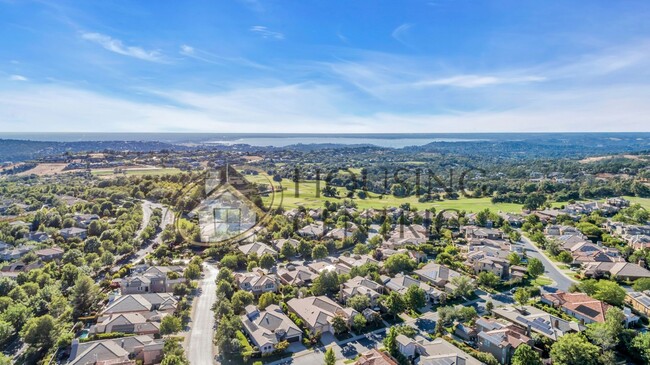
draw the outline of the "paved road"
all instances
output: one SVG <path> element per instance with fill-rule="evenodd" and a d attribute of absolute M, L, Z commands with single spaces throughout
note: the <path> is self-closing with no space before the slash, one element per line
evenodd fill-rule
<path fill-rule="evenodd" d="M 215 281 L 219 270 L 213 266 L 208 264 L 204 264 L 204 271 L 205 275 L 199 283 L 199 293 L 194 299 L 187 345 L 187 356 L 191 365 L 205 365 L 214 364 L 214 351 L 213 340 L 214 332 L 213 328 L 215 323 L 213 313 L 211 309 L 216 299 L 216 285 Z"/>
<path fill-rule="evenodd" d="M 545 253 L 538 248 L 526 237 L 522 235 L 522 245 L 524 246 L 527 256 L 540 259 L 545 268 L 545 275 L 555 282 L 554 284 L 548 285 L 567 292 L 569 288 L 573 283 L 577 283 L 576 279 L 571 278 L 562 272 L 553 261 L 548 258 Z"/>
<path fill-rule="evenodd" d="M 162 209 L 162 218 L 159 226 L 160 230 L 153 240 L 143 245 L 140 250 L 137 251 L 133 257 L 128 260 L 131 262 L 136 263 L 145 258 L 146 255 L 153 251 L 154 243 L 160 244 L 162 243 L 161 234 L 162 230 L 169 224 L 174 224 L 175 217 L 172 211 L 160 204 L 144 200 L 142 205 L 143 209 L 143 224 L 135 237 L 138 237 L 141 231 L 148 225 L 152 212 L 157 208 Z"/>

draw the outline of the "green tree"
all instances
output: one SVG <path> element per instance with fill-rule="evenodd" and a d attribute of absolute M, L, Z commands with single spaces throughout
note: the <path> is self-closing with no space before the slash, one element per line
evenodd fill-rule
<path fill-rule="evenodd" d="M 355 330 L 359 331 L 363 329 L 367 324 L 367 321 L 363 314 L 358 313 L 360 314 L 356 314 L 353 319 L 353 325 L 355 329 Z"/>
<path fill-rule="evenodd" d="M 3 344 L 8 338 L 12 336 L 14 330 L 13 326 L 9 323 L 3 320 L 0 320 L 0 344 Z"/>
<path fill-rule="evenodd" d="M 533 278 L 537 278 L 539 276 L 544 273 L 545 269 L 543 264 L 539 259 L 535 258 L 530 258 L 528 262 L 528 266 L 527 270 L 529 275 Z"/>
<path fill-rule="evenodd" d="M 510 265 L 520 265 L 521 263 L 521 257 L 515 252 L 513 252 L 508 255 L 508 258 Z"/>
<path fill-rule="evenodd" d="M 588 342 L 582 334 L 574 333 L 570 333 L 562 336 L 552 345 L 550 353 L 551 358 L 554 364 L 561 365 L 598 365 L 599 361 L 599 348 L 596 346 Z"/>
<path fill-rule="evenodd" d="M 324 357 L 324 361 L 325 365 L 335 365 L 336 361 L 336 356 L 334 352 L 332 346 L 325 351 Z"/>
<path fill-rule="evenodd" d="M 184 277 L 189 280 L 196 280 L 200 278 L 201 277 L 201 273 L 202 271 L 201 266 L 194 263 L 190 263 L 187 267 L 184 272 Z"/>
<path fill-rule="evenodd" d="M 402 272 L 408 272 L 414 269 L 418 265 L 407 255 L 402 253 L 400 254 L 396 254 L 391 256 L 385 261 L 384 265 L 384 269 L 388 271 L 391 274 L 396 274 Z"/>
<path fill-rule="evenodd" d="M 240 290 L 235 292 L 232 296 L 231 301 L 232 307 L 235 314 L 240 314 L 244 310 L 246 306 L 252 304 L 254 300 L 254 296 L 252 293 L 242 290 Z"/>
<path fill-rule="evenodd" d="M 513 299 L 522 306 L 526 304 L 527 304 L 530 299 L 530 291 L 526 288 L 518 288 L 515 292 L 513 296 Z"/>
<path fill-rule="evenodd" d="M 635 336 L 631 343 L 631 348 L 639 353 L 641 358 L 645 361 L 646 364 L 650 363 L 650 332 L 645 332 Z"/>
<path fill-rule="evenodd" d="M 328 293 L 334 293 L 339 287 L 339 281 L 338 274 L 334 271 L 323 271 L 313 282 L 311 290 L 315 295 L 322 295 Z"/>
<path fill-rule="evenodd" d="M 451 283 L 456 287 L 454 291 L 454 296 L 464 297 L 468 297 L 472 295 L 475 289 L 475 285 L 474 284 L 469 277 L 465 276 L 456 276 L 451 279 Z"/>
<path fill-rule="evenodd" d="M 597 285 L 596 291 L 593 295 L 594 298 L 615 306 L 622 306 L 625 298 L 626 294 L 625 290 L 619 286 L 616 282 L 607 280 L 600 280 Z"/>
<path fill-rule="evenodd" d="M 342 316 L 338 315 L 337 315 L 333 317 L 332 322 L 332 326 L 335 332 L 335 334 L 339 334 L 344 332 L 348 330 L 347 324 L 345 320 Z"/>
<path fill-rule="evenodd" d="M 221 298 L 229 298 L 233 295 L 233 291 L 232 284 L 229 282 L 225 280 L 221 280 L 217 283 L 217 287 L 216 292 L 220 299 Z"/>
<path fill-rule="evenodd" d="M 10 365 L 13 363 L 12 358 L 0 353 L 0 365 Z"/>
<path fill-rule="evenodd" d="M 172 315 L 166 315 L 162 320 L 160 326 L 160 332 L 162 335 L 173 334 L 178 332 L 182 330 L 182 324 L 180 318 Z"/>
<path fill-rule="evenodd" d="M 352 308 L 359 312 L 360 312 L 367 308 L 371 305 L 370 299 L 365 295 L 361 294 L 358 294 L 351 297 L 347 300 L 347 305 Z"/>
<path fill-rule="evenodd" d="M 426 304 L 426 293 L 422 289 L 415 285 L 411 285 L 407 290 L 405 296 L 405 300 L 410 309 L 415 310 L 422 307 Z"/>
<path fill-rule="evenodd" d="M 383 303 L 386 308 L 388 313 L 392 315 L 394 319 L 399 313 L 403 313 L 406 309 L 406 305 L 405 301 L 399 293 L 392 291 L 386 298 Z"/>
<path fill-rule="evenodd" d="M 22 304 L 13 304 L 4 311 L 1 316 L 2 320 L 3 320 L 11 324 L 16 331 L 20 331 L 31 316 L 31 310 L 26 306 Z"/>
<path fill-rule="evenodd" d="M 311 254 L 313 259 L 315 260 L 322 259 L 328 256 L 330 254 L 329 253 L 326 247 L 323 244 L 319 244 L 315 246 L 314 247 Z"/>
<path fill-rule="evenodd" d="M 262 294 L 259 298 L 258 302 L 258 306 L 260 310 L 264 310 L 267 307 L 272 304 L 277 304 L 276 297 L 274 293 L 270 292 L 267 292 Z"/>
<path fill-rule="evenodd" d="M 396 339 L 399 334 L 396 327 L 392 326 L 388 331 L 387 335 L 386 336 L 383 341 L 384 346 L 391 356 L 396 356 L 398 353 L 398 348 L 397 341 Z"/>
<path fill-rule="evenodd" d="M 512 365 L 542 365 L 543 363 L 541 358 L 538 352 L 532 349 L 529 345 L 525 344 L 520 344 L 516 349 L 513 355 L 512 360 Z"/>
<path fill-rule="evenodd" d="M 478 278 L 477 280 L 480 285 L 483 285 L 491 288 L 495 287 L 499 284 L 500 280 L 500 278 L 492 272 L 484 271 L 485 272 L 481 272 L 478 274 Z"/>
<path fill-rule="evenodd" d="M 268 269 L 272 268 L 275 265 L 276 261 L 274 257 L 269 254 L 263 254 L 260 258 L 260 259 L 259 263 L 261 268 Z"/>
<path fill-rule="evenodd" d="M 97 302 L 98 294 L 98 289 L 91 278 L 85 275 L 79 277 L 76 281 L 72 291 L 73 317 L 77 318 L 86 312 L 90 312 Z"/>
<path fill-rule="evenodd" d="M 285 242 L 280 251 L 281 255 L 287 259 L 292 258 L 296 255 L 296 249 L 291 243 L 287 242 Z"/>
<path fill-rule="evenodd" d="M 58 328 L 54 318 L 50 315 L 43 315 L 45 316 L 30 318 L 21 331 L 21 336 L 24 342 L 36 347 L 49 347 L 53 345 L 58 333 Z"/>
<path fill-rule="evenodd" d="M 642 278 L 636 280 L 633 285 L 633 289 L 636 291 L 640 291 L 640 292 L 648 290 L 650 290 L 650 278 Z"/>

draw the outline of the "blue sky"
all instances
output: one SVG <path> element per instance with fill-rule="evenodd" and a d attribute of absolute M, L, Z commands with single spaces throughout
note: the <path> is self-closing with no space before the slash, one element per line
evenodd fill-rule
<path fill-rule="evenodd" d="M 58 1 L 0 0 L 0 131 L 9 132 L 303 132 L 423 132 L 650 131 L 650 1 L 479 1 L 475 0 L 333 1 L 267 1 L 261 0 L 183 1 Z"/>

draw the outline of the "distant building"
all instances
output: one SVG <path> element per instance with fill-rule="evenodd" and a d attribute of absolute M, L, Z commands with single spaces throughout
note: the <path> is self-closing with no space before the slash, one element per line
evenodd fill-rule
<path fill-rule="evenodd" d="M 87 235 L 87 233 L 86 229 L 75 227 L 72 227 L 68 228 L 64 228 L 60 230 L 60 232 L 61 236 L 67 240 L 73 238 L 86 239 Z"/>

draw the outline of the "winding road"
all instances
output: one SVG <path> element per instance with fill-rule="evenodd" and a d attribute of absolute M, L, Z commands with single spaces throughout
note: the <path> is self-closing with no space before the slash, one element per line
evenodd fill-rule
<path fill-rule="evenodd" d="M 545 275 L 555 282 L 554 284 L 548 285 L 563 291 L 567 291 L 571 285 L 578 282 L 578 281 L 566 275 L 553 261 L 548 258 L 544 252 L 540 249 L 529 239 L 522 234 L 522 245 L 524 246 L 527 256 L 539 259 L 543 263 L 545 270 Z"/>

